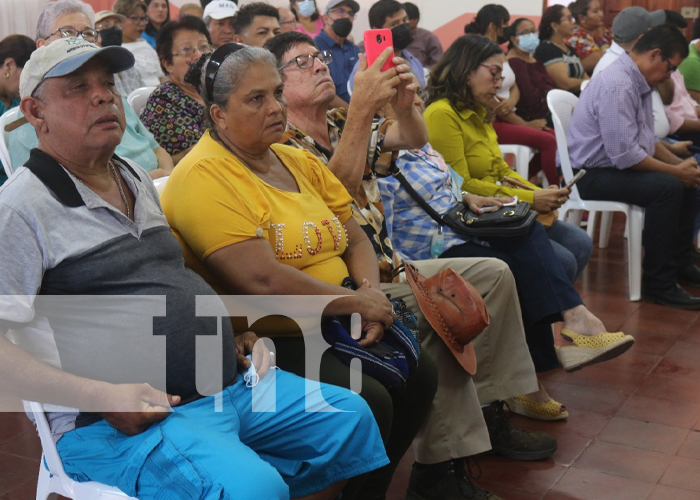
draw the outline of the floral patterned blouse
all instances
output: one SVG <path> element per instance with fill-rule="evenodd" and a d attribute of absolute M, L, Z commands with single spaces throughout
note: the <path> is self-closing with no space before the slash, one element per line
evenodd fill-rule
<path fill-rule="evenodd" d="M 612 43 L 613 39 L 611 31 L 605 26 L 603 36 L 594 34 L 579 26 L 575 26 L 572 35 L 564 39 L 564 43 L 573 48 L 579 58 L 583 59 L 590 55 L 594 52 L 600 50 L 606 51 Z"/>
<path fill-rule="evenodd" d="M 142 122 L 154 136 L 157 141 L 171 156 L 197 144 L 205 129 L 203 122 L 204 112 L 203 106 L 184 92 L 179 86 L 171 82 L 164 82 L 152 92 L 143 111 L 140 116 Z"/>

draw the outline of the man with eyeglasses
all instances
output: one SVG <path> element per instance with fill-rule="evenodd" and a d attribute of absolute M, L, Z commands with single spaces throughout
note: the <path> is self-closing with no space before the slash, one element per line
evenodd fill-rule
<path fill-rule="evenodd" d="M 324 26 L 323 30 L 314 40 L 320 50 L 330 52 L 334 61 L 329 67 L 330 73 L 336 88 L 336 99 L 331 103 L 331 107 L 347 107 L 350 100 L 347 84 L 353 69 L 358 61 L 359 49 L 348 37 L 353 28 L 353 21 L 360 8 L 359 4 L 353 0 L 330 0 L 323 16 Z"/>
<path fill-rule="evenodd" d="M 37 47 L 41 47 L 80 32 L 80 37 L 86 41 L 94 41 L 101 38 L 100 33 L 93 29 L 92 21 L 96 16 L 89 5 L 79 0 L 59 0 L 54 2 L 48 2 L 41 11 L 37 24 Z M 141 122 L 127 101 L 127 95 L 122 93 L 121 97 L 126 117 L 126 128 L 121 142 L 116 149 L 116 154 L 135 162 L 147 171 L 153 179 L 169 175 L 173 168 L 173 161 L 169 154 L 159 145 L 153 136 Z M 11 129 L 10 139 L 7 143 L 12 165 L 23 165 L 30 156 L 30 151 L 37 146 L 37 133 L 22 115 L 16 121 L 8 125 Z M 103 22 L 107 17 L 100 17 Z"/>
<path fill-rule="evenodd" d="M 281 33 L 295 31 L 297 22 L 294 15 L 288 8 L 284 7 L 278 7 L 280 29 Z"/>
<path fill-rule="evenodd" d="M 645 216 L 642 243 L 644 250 L 642 285 L 642 298 L 651 302 L 682 309 L 700 310 L 700 298 L 680 287 L 679 283 L 700 288 L 700 270 L 694 264 L 692 238 L 694 217 L 693 200 L 700 183 L 700 169 L 695 158 L 681 159 L 660 143 L 654 133 L 652 106 L 652 89 L 670 78 L 671 73 L 688 54 L 687 41 L 674 26 L 660 25 L 645 32 L 629 53 L 622 53 L 615 62 L 590 81 L 577 104 L 566 135 L 571 163 L 575 172 L 584 167 L 588 173 L 576 184 L 582 199 L 618 201 L 645 207 Z"/>

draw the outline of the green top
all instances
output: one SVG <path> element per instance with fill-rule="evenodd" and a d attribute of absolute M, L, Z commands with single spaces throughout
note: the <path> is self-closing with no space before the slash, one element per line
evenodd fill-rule
<path fill-rule="evenodd" d="M 685 85 L 688 90 L 700 91 L 700 55 L 694 43 L 689 46 L 689 56 L 682 62 L 678 68 L 684 78 Z"/>

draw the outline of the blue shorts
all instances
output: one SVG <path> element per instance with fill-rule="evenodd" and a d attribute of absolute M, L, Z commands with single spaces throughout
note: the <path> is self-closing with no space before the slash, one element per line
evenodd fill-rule
<path fill-rule="evenodd" d="M 219 399 L 222 411 L 215 412 L 215 397 L 207 397 L 177 408 L 162 422 L 135 436 L 126 436 L 103 421 L 65 433 L 57 444 L 66 472 L 74 479 L 80 481 L 92 480 L 118 487 L 128 495 L 144 499 L 284 499 L 308 495 L 335 483 L 378 468 L 388 463 L 378 428 L 369 408 L 361 397 L 344 388 L 311 382 L 310 394 L 304 399 L 306 379 L 276 369 L 276 392 L 271 370 L 254 389 L 247 387 L 240 373 L 234 384 L 224 389 Z M 321 391 L 326 402 L 339 411 L 323 411 L 323 401 L 318 397 Z M 259 412 L 261 403 L 276 406 L 276 411 Z"/>

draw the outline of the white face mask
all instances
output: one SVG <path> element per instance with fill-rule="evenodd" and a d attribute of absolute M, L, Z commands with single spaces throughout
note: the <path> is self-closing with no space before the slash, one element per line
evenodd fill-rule
<path fill-rule="evenodd" d="M 304 17 L 308 17 L 312 15 L 316 10 L 315 4 L 313 0 L 305 0 L 297 3 L 297 10 L 300 15 Z"/>

